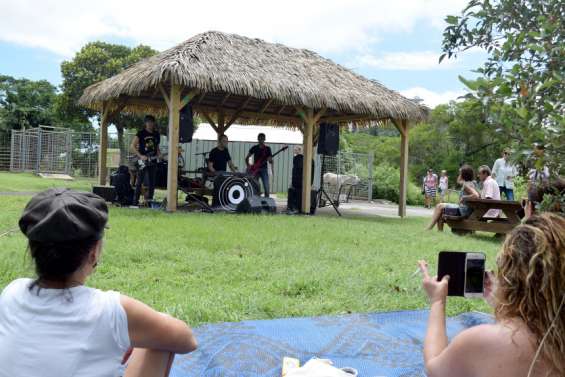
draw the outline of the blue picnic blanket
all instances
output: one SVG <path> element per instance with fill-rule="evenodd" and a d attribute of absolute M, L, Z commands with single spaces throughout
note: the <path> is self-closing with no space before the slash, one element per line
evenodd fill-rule
<path fill-rule="evenodd" d="M 198 350 L 188 355 L 177 355 L 170 376 L 175 377 L 252 377 L 259 376 L 280 377 L 283 357 L 293 357 L 301 360 L 301 365 L 313 357 L 332 359 L 336 367 L 351 367 L 359 370 L 359 377 L 409 377 L 424 376 L 422 349 L 428 315 L 428 311 L 403 311 L 395 312 L 302 318 L 250 321 L 235 323 L 223 323 L 207 325 L 194 329 L 199 345 Z M 492 316 L 474 312 L 462 314 L 447 320 L 448 336 L 451 338 L 464 329 L 480 324 L 493 322 Z"/>

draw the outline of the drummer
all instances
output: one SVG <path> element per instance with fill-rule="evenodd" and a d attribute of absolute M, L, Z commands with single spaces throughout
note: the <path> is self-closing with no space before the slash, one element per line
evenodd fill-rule
<path fill-rule="evenodd" d="M 220 135 L 218 139 L 218 145 L 210 151 L 207 165 L 208 169 L 208 175 L 218 175 L 222 173 L 227 171 L 228 165 L 232 172 L 237 172 L 237 167 L 233 163 L 227 147 L 228 143 L 228 137 L 225 135 Z"/>

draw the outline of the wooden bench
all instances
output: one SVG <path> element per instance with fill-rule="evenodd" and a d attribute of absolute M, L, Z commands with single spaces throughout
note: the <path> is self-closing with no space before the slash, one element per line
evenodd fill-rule
<path fill-rule="evenodd" d="M 466 218 L 458 216 L 443 216 L 443 221 L 449 225 L 453 233 L 460 234 L 466 234 L 475 231 L 479 231 L 492 232 L 498 234 L 505 234 L 511 231 L 513 228 L 521 223 L 519 212 L 523 210 L 520 203 L 515 201 L 507 201 L 484 199 L 468 199 L 466 202 L 467 206 L 473 209 L 471 215 Z M 492 218 L 486 218 L 482 217 L 491 209 L 498 209 L 504 217 Z"/>

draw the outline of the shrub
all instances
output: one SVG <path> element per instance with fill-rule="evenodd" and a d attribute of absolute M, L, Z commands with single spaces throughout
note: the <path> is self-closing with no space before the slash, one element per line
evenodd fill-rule
<path fill-rule="evenodd" d="M 373 199 L 386 199 L 398 203 L 399 201 L 399 195 L 400 173 L 399 168 L 385 164 L 375 165 L 373 169 Z M 412 205 L 416 205 L 423 204 L 423 197 L 421 193 L 421 188 L 417 185 L 410 181 L 407 183 L 407 204 Z"/>

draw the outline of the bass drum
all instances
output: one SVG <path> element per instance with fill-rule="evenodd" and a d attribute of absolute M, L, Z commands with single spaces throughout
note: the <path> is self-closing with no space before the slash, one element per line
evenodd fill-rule
<path fill-rule="evenodd" d="M 245 199 L 253 196 L 259 194 L 259 187 L 257 181 L 252 176 L 232 175 L 222 175 L 215 178 L 214 183 L 213 199 L 212 206 L 215 207 L 219 207 L 226 211 L 235 212 L 238 205 L 240 203 Z"/>

